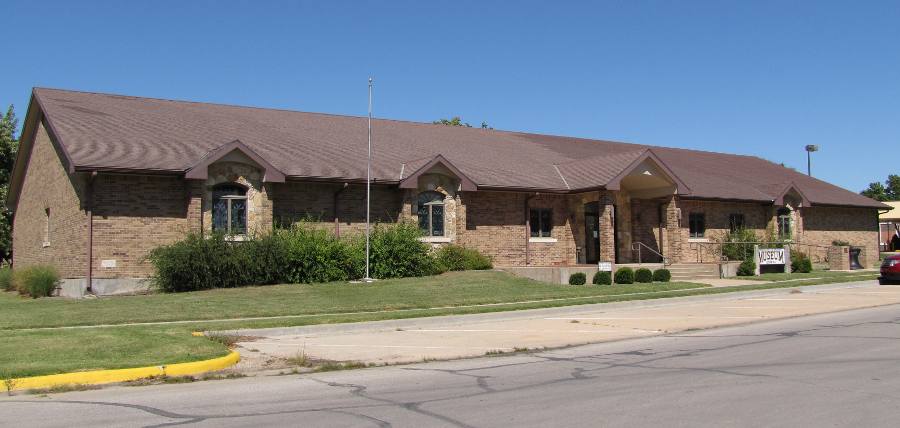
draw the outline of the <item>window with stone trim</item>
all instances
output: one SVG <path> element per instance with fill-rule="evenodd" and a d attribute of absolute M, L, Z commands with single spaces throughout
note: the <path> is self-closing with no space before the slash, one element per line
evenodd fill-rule
<path fill-rule="evenodd" d="M 444 211 L 444 201 L 445 195 L 439 192 L 433 191 L 427 191 L 419 194 L 417 202 L 417 211 L 419 226 L 425 236 L 440 237 L 445 235 L 445 231 L 444 222 L 445 218 Z"/>
<path fill-rule="evenodd" d="M 743 214 L 729 214 L 729 227 L 731 232 L 735 232 L 745 228 L 745 218 Z"/>
<path fill-rule="evenodd" d="M 247 209 L 248 201 L 246 188 L 240 185 L 232 183 L 226 183 L 217 185 L 213 187 L 212 209 L 212 223 L 213 231 L 223 233 L 229 235 L 245 235 L 247 231 Z"/>
<path fill-rule="evenodd" d="M 777 222 L 778 232 L 779 238 L 784 239 L 792 239 L 792 218 L 791 216 L 792 212 L 789 208 L 783 207 L 777 210 Z"/>
<path fill-rule="evenodd" d="M 530 224 L 530 237 L 535 238 L 547 238 L 551 237 L 552 231 L 552 210 L 548 208 L 534 208 L 530 210 L 529 226 Z"/>
<path fill-rule="evenodd" d="M 689 238 L 705 238 L 705 231 L 706 227 L 705 222 L 705 213 L 689 213 Z"/>

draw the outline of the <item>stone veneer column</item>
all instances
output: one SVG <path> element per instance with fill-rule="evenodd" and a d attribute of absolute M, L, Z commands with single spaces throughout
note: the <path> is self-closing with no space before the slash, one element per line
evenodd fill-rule
<path fill-rule="evenodd" d="M 615 257 L 615 231 L 613 227 L 614 217 L 613 196 L 607 192 L 600 192 L 599 197 L 599 209 L 600 249 L 599 260 L 605 262 L 616 262 Z"/>
<path fill-rule="evenodd" d="M 668 200 L 662 203 L 664 209 L 665 219 L 665 250 L 664 254 L 671 263 L 678 263 L 682 261 L 682 236 L 679 219 L 680 213 L 675 196 L 671 196 Z"/>

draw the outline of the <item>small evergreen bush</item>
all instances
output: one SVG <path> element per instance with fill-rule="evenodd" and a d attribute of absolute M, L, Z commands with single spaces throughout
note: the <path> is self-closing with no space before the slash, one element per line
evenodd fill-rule
<path fill-rule="evenodd" d="M 376 278 L 416 277 L 435 274 L 441 272 L 441 267 L 431 255 L 429 245 L 419 240 L 421 233 L 418 225 L 412 222 L 405 222 L 394 225 L 377 225 L 371 233 L 371 275 Z M 365 259 L 364 254 L 365 245 L 363 236 L 356 240 L 355 251 L 362 251 L 362 257 L 363 267 Z M 356 277 L 362 277 L 361 271 Z"/>
<path fill-rule="evenodd" d="M 12 271 L 9 267 L 0 268 L 0 288 L 4 291 L 14 291 L 15 287 L 12 281 Z"/>
<path fill-rule="evenodd" d="M 612 277 L 611 272 L 605 271 L 599 271 L 594 274 L 592 279 L 592 283 L 596 285 L 612 285 Z"/>
<path fill-rule="evenodd" d="M 634 281 L 638 283 L 651 283 L 653 280 L 652 270 L 645 268 L 640 268 L 635 271 L 634 277 Z"/>
<path fill-rule="evenodd" d="M 47 265 L 37 265 L 15 270 L 12 275 L 12 283 L 20 294 L 31 296 L 32 298 L 47 297 L 51 295 L 57 286 L 60 280 L 58 272 L 55 267 Z"/>
<path fill-rule="evenodd" d="M 754 261 L 750 260 L 744 260 L 739 266 L 737 270 L 737 276 L 754 276 L 755 274 L 756 265 Z"/>
<path fill-rule="evenodd" d="M 571 285 L 584 285 L 586 282 L 586 277 L 585 273 L 579 272 L 570 275 L 568 282 Z"/>
<path fill-rule="evenodd" d="M 466 248 L 456 245 L 448 245 L 441 248 L 436 252 L 435 257 L 444 269 L 451 271 L 474 270 L 483 270 L 492 269 L 492 264 L 490 259 L 476 250 Z"/>
<path fill-rule="evenodd" d="M 658 282 L 671 282 L 671 272 L 667 269 L 661 268 L 663 269 L 658 269 L 653 272 L 653 281 Z"/>
<path fill-rule="evenodd" d="M 626 267 L 616 270 L 615 275 L 615 284 L 632 284 L 634 281 L 634 272 L 631 268 Z"/>

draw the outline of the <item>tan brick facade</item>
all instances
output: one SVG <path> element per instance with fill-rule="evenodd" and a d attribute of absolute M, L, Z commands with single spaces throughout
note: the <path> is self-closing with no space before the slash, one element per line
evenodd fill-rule
<path fill-rule="evenodd" d="M 305 220 L 345 235 L 363 232 L 365 221 L 365 186 L 361 184 L 306 182 L 264 183 L 260 168 L 245 158 L 233 155 L 209 166 L 206 180 L 186 180 L 182 177 L 99 173 L 90 185 L 86 174 L 67 174 L 44 128 L 39 127 L 14 221 L 14 264 L 19 267 L 42 262 L 56 264 L 65 278 L 86 277 L 87 231 L 86 191 L 93 188 L 93 275 L 95 279 L 144 278 L 153 275 L 147 256 L 152 249 L 181 239 L 188 233 L 211 232 L 212 186 L 223 183 L 238 183 L 248 189 L 248 227 L 252 233 L 266 233 L 274 226 Z M 372 186 L 372 222 L 385 223 L 417 219 L 417 197 L 424 190 L 444 194 L 445 236 L 428 239 L 436 246 L 450 242 L 479 250 L 501 266 L 535 266 L 573 265 L 585 262 L 586 243 L 585 204 L 590 204 L 598 210 L 600 247 L 597 252 L 601 261 L 633 262 L 632 244 L 639 241 L 675 262 L 716 262 L 712 245 L 729 231 L 729 214 L 743 214 L 745 227 L 755 230 L 761 239 L 775 225 L 776 208 L 769 204 L 682 199 L 672 196 L 641 199 L 626 191 L 592 191 L 579 194 L 538 194 L 526 192 L 459 191 L 459 181 L 440 170 L 419 176 L 418 188 L 406 189 L 377 184 Z M 805 245 L 828 247 L 835 238 L 866 249 L 868 267 L 877 259 L 877 222 L 875 209 L 820 207 L 794 209 L 794 241 Z M 550 238 L 530 239 L 526 223 L 529 209 L 551 209 L 553 225 Z M 702 239 L 689 237 L 688 218 L 694 211 L 705 215 L 706 233 Z M 50 212 L 50 244 L 44 246 L 47 208 Z M 652 261 L 653 254 L 643 253 L 645 261 Z"/>
<path fill-rule="evenodd" d="M 13 230 L 13 262 L 16 268 L 39 264 L 54 264 L 63 278 L 82 278 L 86 277 L 87 241 L 87 217 L 82 203 L 87 176 L 68 174 L 42 123 L 37 130 L 14 219 Z M 49 209 L 49 240 L 46 235 Z"/>

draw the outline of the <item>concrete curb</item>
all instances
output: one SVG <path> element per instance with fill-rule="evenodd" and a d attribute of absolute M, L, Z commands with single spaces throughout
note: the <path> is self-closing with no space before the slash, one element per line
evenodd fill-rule
<path fill-rule="evenodd" d="M 42 376 L 20 378 L 12 380 L 13 385 L 11 390 L 24 390 L 42 388 L 48 388 L 61 385 L 79 384 L 84 385 L 94 385 L 130 381 L 157 376 L 182 376 L 195 375 L 223 369 L 237 364 L 240 359 L 239 353 L 231 350 L 227 356 L 207 360 L 184 363 L 123 369 L 76 372 Z"/>
<path fill-rule="evenodd" d="M 303 326 L 229 330 L 216 331 L 215 334 L 250 336 L 279 336 L 329 333 L 334 334 L 387 331 L 391 330 L 423 328 L 439 325 L 454 325 L 476 323 L 497 320 L 511 320 L 537 318 L 560 315 L 567 315 L 607 309 L 657 307 L 683 304 L 687 302 L 702 302 L 740 298 L 789 294 L 794 287 L 784 287 L 761 290 L 733 291 L 695 296 L 665 297 L 617 302 L 582 304 L 545 308 L 490 312 L 473 314 L 415 317 L 400 319 L 349 323 L 319 324 Z M 854 282 L 825 284 L 808 286 L 798 286 L 805 294 L 836 289 L 865 287 L 873 284 L 872 280 Z"/>

